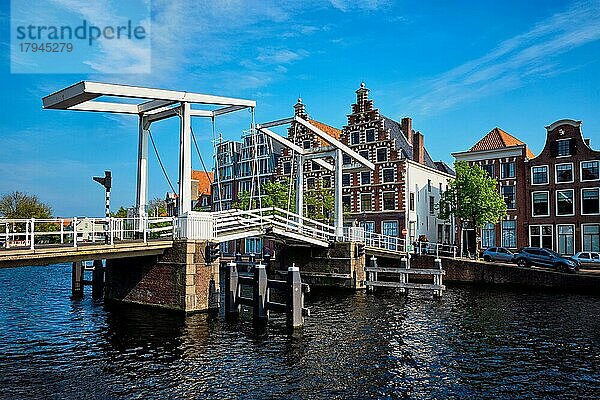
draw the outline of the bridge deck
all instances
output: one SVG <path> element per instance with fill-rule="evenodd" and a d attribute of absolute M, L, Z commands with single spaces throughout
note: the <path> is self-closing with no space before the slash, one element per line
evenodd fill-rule
<path fill-rule="evenodd" d="M 59 263 L 98 259 L 123 258 L 156 255 L 163 254 L 166 249 L 170 248 L 173 244 L 173 240 L 158 240 L 145 243 L 143 241 L 135 242 L 130 241 L 122 243 L 115 243 L 114 245 L 98 244 L 80 244 L 76 247 L 55 246 L 37 247 L 33 250 L 29 249 L 8 249 L 0 252 L 0 268 L 37 265 L 47 265 Z"/>

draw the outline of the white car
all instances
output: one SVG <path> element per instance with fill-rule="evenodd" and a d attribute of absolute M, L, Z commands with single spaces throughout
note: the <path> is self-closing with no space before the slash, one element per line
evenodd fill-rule
<path fill-rule="evenodd" d="M 583 267 L 596 267 L 600 268 L 600 253 L 594 252 L 577 252 L 572 258 L 579 261 Z"/>

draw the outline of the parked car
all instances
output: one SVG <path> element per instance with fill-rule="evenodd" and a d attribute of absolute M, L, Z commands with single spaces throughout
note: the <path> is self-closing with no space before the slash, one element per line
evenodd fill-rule
<path fill-rule="evenodd" d="M 600 268 L 600 253 L 594 252 L 577 252 L 572 258 L 576 260 L 583 266 L 592 267 L 596 267 Z"/>
<path fill-rule="evenodd" d="M 514 258 L 514 253 L 504 247 L 490 247 L 483 252 L 483 259 L 486 261 L 495 261 L 508 262 L 512 262 Z"/>
<path fill-rule="evenodd" d="M 515 261 L 519 267 L 528 267 L 534 265 L 536 266 L 551 267 L 564 272 L 574 272 L 579 270 L 580 266 L 580 262 L 569 257 L 564 257 L 551 250 L 537 247 L 523 247 L 515 256 Z"/>

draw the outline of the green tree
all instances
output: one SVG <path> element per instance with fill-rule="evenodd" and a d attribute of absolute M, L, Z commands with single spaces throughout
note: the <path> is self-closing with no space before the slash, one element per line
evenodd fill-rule
<path fill-rule="evenodd" d="M 332 223 L 335 203 L 333 189 L 329 188 L 324 188 L 321 181 L 317 180 L 315 187 L 305 192 L 304 201 L 307 208 L 306 217 L 315 220 L 328 223 Z"/>
<path fill-rule="evenodd" d="M 52 208 L 48 205 L 42 202 L 34 195 L 30 195 L 17 191 L 3 195 L 0 199 L 0 216 L 10 219 L 33 218 L 47 219 L 52 217 Z"/>
<path fill-rule="evenodd" d="M 454 217 L 458 225 L 459 236 L 462 231 L 462 223 L 468 221 L 475 229 L 479 238 L 481 229 L 487 223 L 496 224 L 506 216 L 506 204 L 498 189 L 497 181 L 491 177 L 478 165 L 470 165 L 463 161 L 455 162 L 456 177 L 449 185 L 449 189 L 442 194 L 438 206 L 438 218 L 449 220 Z M 476 254 L 478 258 L 480 245 L 479 240 L 476 240 Z"/>
<path fill-rule="evenodd" d="M 148 216 L 152 217 L 156 217 L 167 216 L 167 210 L 166 201 L 161 198 L 157 197 L 149 201 L 147 208 L 147 212 Z"/>
<path fill-rule="evenodd" d="M 112 217 L 121 218 L 127 218 L 127 209 L 125 209 L 122 205 L 117 212 L 112 212 L 111 215 Z"/>
<path fill-rule="evenodd" d="M 295 209 L 295 189 L 292 185 L 290 192 L 289 180 L 288 178 L 284 178 L 278 181 L 268 181 L 262 184 L 262 191 L 264 194 L 259 205 L 257 198 L 252 199 L 251 207 L 249 207 L 250 203 L 250 194 L 248 191 L 244 191 L 238 194 L 238 199 L 234 204 L 234 208 L 245 210 L 252 208 L 258 208 L 260 204 L 263 207 L 275 207 L 287 210 L 289 205 L 289 210 L 294 213 Z"/>

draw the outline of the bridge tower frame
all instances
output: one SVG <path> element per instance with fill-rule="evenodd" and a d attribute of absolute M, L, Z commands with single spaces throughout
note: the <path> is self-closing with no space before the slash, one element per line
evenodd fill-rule
<path fill-rule="evenodd" d="M 139 115 L 138 138 L 138 150 L 136 192 L 136 212 L 138 217 L 146 217 L 146 209 L 148 185 L 148 139 L 151 123 L 176 116 L 180 117 L 179 154 L 179 186 L 178 209 L 180 215 L 191 211 L 191 117 L 210 118 L 214 121 L 217 116 L 249 108 L 254 112 L 256 101 L 196 93 L 108 83 L 81 81 L 42 98 L 44 109 L 51 109 L 113 113 L 135 115 Z M 107 96 L 140 101 L 136 104 L 96 100 L 103 96 Z M 217 107 L 215 110 L 192 108 L 193 105 Z"/>

